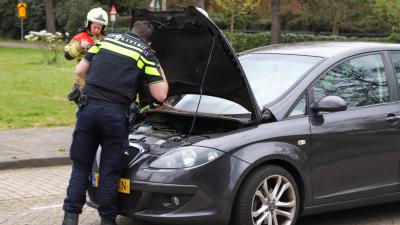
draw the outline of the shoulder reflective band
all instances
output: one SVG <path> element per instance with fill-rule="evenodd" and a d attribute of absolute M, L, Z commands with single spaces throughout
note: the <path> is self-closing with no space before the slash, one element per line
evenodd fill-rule
<path fill-rule="evenodd" d="M 140 58 L 142 61 L 143 59 L 143 62 L 149 65 L 155 65 L 155 63 L 148 60 L 141 55 Z"/>
<path fill-rule="evenodd" d="M 142 51 L 143 53 L 143 50 L 135 46 L 126 44 L 115 40 L 110 38 L 105 38 L 105 40 L 110 42 L 118 44 L 126 47 L 132 49 L 136 50 L 141 53 Z"/>
<path fill-rule="evenodd" d="M 149 75 L 154 75 L 159 76 L 161 75 L 158 69 L 159 68 L 151 67 L 146 66 L 145 69 L 145 73 Z"/>
<path fill-rule="evenodd" d="M 137 61 L 137 65 L 139 69 L 142 69 L 144 65 L 143 61 L 140 59 Z"/>
<path fill-rule="evenodd" d="M 130 57 L 136 60 L 138 60 L 140 55 L 139 53 L 133 50 L 131 50 L 115 45 L 106 42 L 102 42 L 100 48 L 109 50 L 116 53 Z"/>
<path fill-rule="evenodd" d="M 90 53 L 92 53 L 97 54 L 100 48 L 101 43 L 99 41 L 99 43 L 91 47 L 88 51 Z"/>

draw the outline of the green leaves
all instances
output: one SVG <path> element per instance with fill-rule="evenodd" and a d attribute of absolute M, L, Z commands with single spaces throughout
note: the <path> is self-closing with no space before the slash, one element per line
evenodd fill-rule
<path fill-rule="evenodd" d="M 230 32 L 233 32 L 236 18 L 241 15 L 244 14 L 251 12 L 256 7 L 260 4 L 260 0 L 215 0 L 215 3 L 222 8 L 223 11 L 228 15 L 230 27 Z"/>
<path fill-rule="evenodd" d="M 374 7 L 375 13 L 379 14 L 386 18 L 391 25 L 392 27 L 392 31 L 397 32 L 400 30 L 400 0 L 375 0 L 375 5 Z"/>

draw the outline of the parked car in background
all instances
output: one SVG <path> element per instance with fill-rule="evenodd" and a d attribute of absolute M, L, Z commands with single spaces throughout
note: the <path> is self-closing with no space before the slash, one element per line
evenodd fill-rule
<path fill-rule="evenodd" d="M 299 215 L 304 215 L 399 200 L 400 118 L 399 90 L 400 70 L 400 45 L 392 44 L 348 42 L 324 42 L 275 45 L 258 48 L 237 55 L 221 32 L 207 16 L 192 6 L 183 11 L 169 12 L 151 12 L 144 10 L 133 10 L 133 20 L 149 20 L 155 25 L 156 31 L 152 46 L 156 52 L 167 75 L 171 90 L 168 99 L 161 108 L 147 112 L 145 121 L 137 126 L 135 132 L 130 136 L 131 146 L 127 160 L 129 166 L 124 174 L 119 187 L 119 211 L 121 215 L 166 224 L 294 225 Z M 94 165 L 91 187 L 88 194 L 88 204 L 96 208 L 96 185 L 99 160 Z"/>

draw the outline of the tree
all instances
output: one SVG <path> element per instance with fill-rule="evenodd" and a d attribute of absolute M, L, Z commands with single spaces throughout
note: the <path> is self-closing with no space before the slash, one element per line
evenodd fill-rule
<path fill-rule="evenodd" d="M 17 9 L 15 3 L 15 1 L 11 0 L 3 0 L 1 1 L 0 2 L 0 35 L 3 37 L 11 38 L 12 37 L 17 37 L 17 36 L 19 32 L 19 25 L 18 27 L 19 22 L 16 18 Z M 9 6 L 15 7 L 14 10 Z"/>
<path fill-rule="evenodd" d="M 195 6 L 199 7 L 203 9 L 207 9 L 205 7 L 205 0 L 196 0 L 195 2 Z"/>
<path fill-rule="evenodd" d="M 83 27 L 86 19 L 86 16 L 90 9 L 97 7 L 101 7 L 104 9 L 108 9 L 98 1 L 90 0 L 80 1 L 82 0 L 68 0 L 68 3 L 64 9 L 61 9 L 61 14 L 67 14 L 65 26 L 64 27 L 65 31 L 66 31 L 72 34 L 76 33 L 78 30 L 78 28 Z"/>
<path fill-rule="evenodd" d="M 178 9 L 192 5 L 202 8 L 207 11 L 209 6 L 210 0 L 168 0 L 167 3 L 168 7 L 166 8 L 171 9 Z"/>
<path fill-rule="evenodd" d="M 281 21 L 280 16 L 281 12 L 280 5 L 280 0 L 272 0 L 272 4 L 271 9 L 272 7 L 271 18 L 271 44 L 276 44 L 280 43 L 281 35 Z"/>
<path fill-rule="evenodd" d="M 392 30 L 392 32 L 399 32 L 400 30 L 400 0 L 375 0 L 374 11 L 378 14 L 385 18 L 390 23 Z"/>
<path fill-rule="evenodd" d="M 235 21 L 236 17 L 241 16 L 239 15 L 245 14 L 253 10 L 260 4 L 260 0 L 215 0 L 215 3 L 219 6 L 225 11 L 226 11 L 229 16 L 230 20 L 229 25 L 230 23 L 230 32 L 234 32 Z"/>
<path fill-rule="evenodd" d="M 47 31 L 54 34 L 56 31 L 55 22 L 53 6 L 53 0 L 44 0 L 45 7 L 46 19 L 46 27 Z"/>
<path fill-rule="evenodd" d="M 338 35 L 341 28 L 346 26 L 351 27 L 357 26 L 357 22 L 358 22 L 362 19 L 368 18 L 368 15 L 371 15 L 372 9 L 372 4 L 374 0 L 322 0 L 324 1 L 316 0 L 302 0 L 303 6 L 303 14 L 306 22 L 310 23 L 316 26 L 321 26 L 326 24 L 330 26 L 332 30 L 332 34 Z M 365 24 L 360 26 L 365 26 Z"/>

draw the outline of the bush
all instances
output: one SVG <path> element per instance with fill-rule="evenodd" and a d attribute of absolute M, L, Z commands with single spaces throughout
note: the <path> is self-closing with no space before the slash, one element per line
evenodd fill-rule
<path fill-rule="evenodd" d="M 56 34 L 49 33 L 45 30 L 43 30 L 39 32 L 34 31 L 30 31 L 28 36 L 27 34 L 25 37 L 26 40 L 39 43 L 39 45 L 42 51 L 45 63 L 49 64 L 53 64 L 57 62 L 57 56 L 59 55 L 60 49 L 60 45 L 63 44 L 63 34 L 59 32 L 54 33 Z"/>
<path fill-rule="evenodd" d="M 393 33 L 389 36 L 385 38 L 380 38 L 384 41 L 389 42 L 400 43 L 400 34 L 396 32 Z"/>
<path fill-rule="evenodd" d="M 282 36 L 282 43 L 304 42 L 317 41 L 364 41 L 387 42 L 400 42 L 400 35 L 391 35 L 390 37 L 382 38 L 359 38 L 355 37 L 335 36 L 316 35 L 310 34 L 303 34 L 287 33 L 283 33 Z M 260 33 L 225 33 L 228 39 L 231 43 L 236 52 L 241 52 L 250 49 L 266 45 L 270 45 L 271 40 L 271 36 L 270 32 L 264 32 Z"/>
<path fill-rule="evenodd" d="M 269 32 L 265 32 L 261 33 L 256 33 L 252 34 L 246 33 L 226 33 L 226 35 L 228 39 L 231 43 L 236 52 L 241 52 L 243 51 L 261 46 L 269 45 L 271 41 L 271 36 Z"/>

